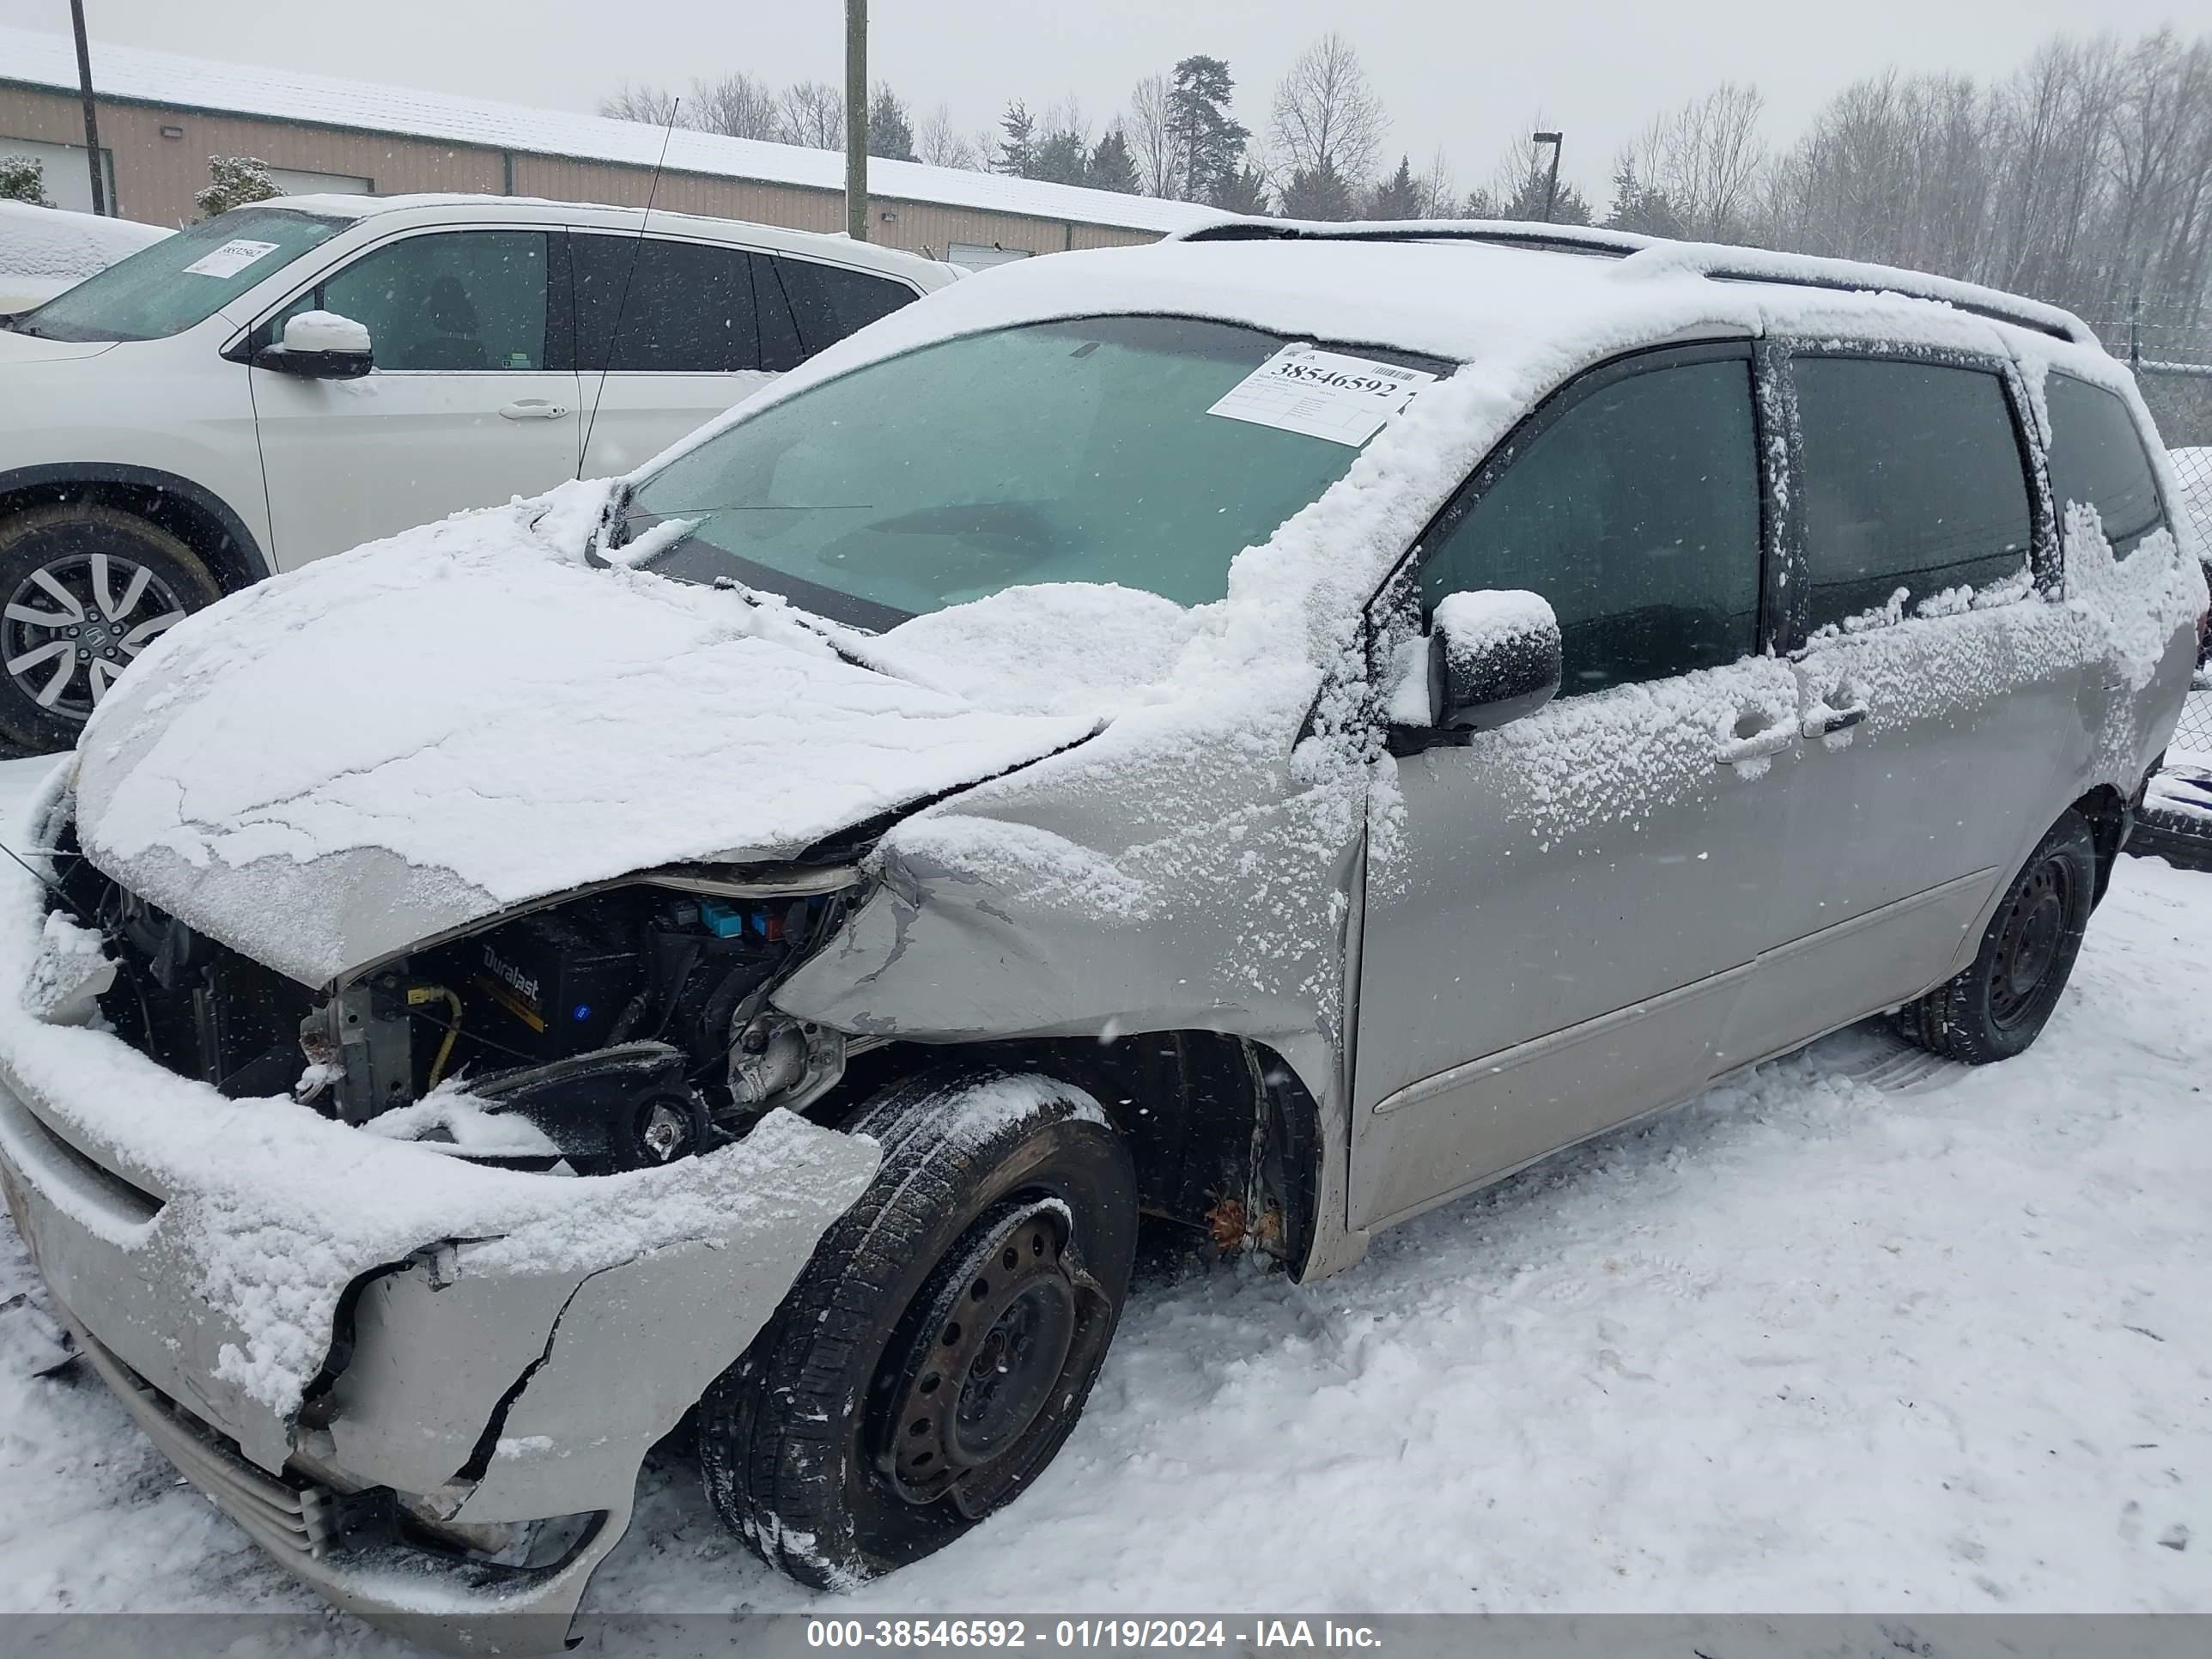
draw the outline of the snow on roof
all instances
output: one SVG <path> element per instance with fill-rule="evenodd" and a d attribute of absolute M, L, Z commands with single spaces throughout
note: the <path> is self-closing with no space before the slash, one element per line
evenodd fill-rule
<path fill-rule="evenodd" d="M 98 43 L 93 51 L 95 85 L 103 96 L 324 126 L 394 133 L 488 148 L 653 167 L 661 153 L 663 130 L 638 123 Z M 870 193 L 878 197 L 1164 234 L 1186 230 L 1227 216 L 1198 205 L 970 171 L 871 158 Z M 668 136 L 666 166 L 675 171 L 835 191 L 843 189 L 842 153 L 679 130 Z M 0 27 L 0 80 L 75 94 L 78 84 L 73 47 L 65 34 Z"/>

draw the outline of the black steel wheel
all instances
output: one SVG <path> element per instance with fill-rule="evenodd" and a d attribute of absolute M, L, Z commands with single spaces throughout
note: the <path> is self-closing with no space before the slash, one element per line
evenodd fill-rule
<path fill-rule="evenodd" d="M 1102 1365 L 1125 1298 L 1136 1233 L 1135 1181 L 1126 1148 L 1085 1095 L 1046 1079 L 962 1070 L 895 1085 L 848 1126 L 879 1140 L 884 1161 L 866 1194 L 828 1234 L 770 1324 L 702 1400 L 697 1419 L 702 1472 L 720 1514 L 763 1559 L 806 1584 L 842 1589 L 932 1553 L 1020 1494 L 1072 1431 Z"/>
<path fill-rule="evenodd" d="M 112 684 L 147 647 L 188 614 L 220 597 L 220 588 L 202 562 L 181 541 L 146 520 L 113 508 L 87 505 L 40 507 L 0 522 L 0 735 L 33 752 L 67 747 Z"/>
<path fill-rule="evenodd" d="M 1899 1011 L 1899 1028 L 1911 1042 L 1950 1058 L 1976 1065 L 2010 1058 L 2030 1047 L 2057 1006 L 2078 952 L 2094 903 L 2097 872 L 2094 837 L 2086 819 L 2070 809 L 2044 838 L 2011 884 L 1987 926 L 1977 957 L 1966 970 Z"/>

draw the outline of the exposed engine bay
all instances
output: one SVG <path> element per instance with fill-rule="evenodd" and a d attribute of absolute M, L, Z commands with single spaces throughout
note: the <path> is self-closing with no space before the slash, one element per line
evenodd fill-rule
<path fill-rule="evenodd" d="M 836 932 L 860 896 L 860 875 L 848 864 L 738 871 L 712 866 L 657 872 L 599 887 L 422 945 L 315 992 L 198 932 L 118 885 L 64 844 L 57 904 L 102 935 L 118 969 L 100 1012 L 122 1039 L 170 1069 L 240 1098 L 289 1093 L 339 1121 L 359 1126 L 426 1100 L 448 1103 L 474 1120 L 511 1118 L 538 1131 L 477 1138 L 453 1133 L 453 1113 L 429 1113 L 405 1135 L 484 1163 L 592 1175 L 660 1165 L 726 1143 L 775 1106 L 800 1109 L 836 1085 L 844 1072 L 846 1036 L 768 1007 L 768 993 Z"/>

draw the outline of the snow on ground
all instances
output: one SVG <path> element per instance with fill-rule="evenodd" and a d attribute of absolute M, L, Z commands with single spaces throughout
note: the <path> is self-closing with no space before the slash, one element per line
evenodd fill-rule
<path fill-rule="evenodd" d="M 586 1607 L 610 1611 L 828 1608 L 834 1611 L 2212 1611 L 2212 1109 L 2209 1105 L 2212 878 L 2128 859 L 2092 929 L 2069 994 L 2039 1048 L 2017 1062 L 1972 1072 L 1898 1052 L 1863 1029 L 1767 1067 L 1645 1127 L 1621 1132 L 1379 1239 L 1363 1266 L 1311 1287 L 1237 1267 L 1159 1273 L 1133 1303 L 1085 1419 L 1030 1496 L 951 1550 L 848 1598 L 818 1598 L 765 1571 L 723 1532 L 681 1459 L 656 1461 L 633 1533 L 601 1571 Z M 91 1377 L 30 1374 L 48 1347 L 33 1273 L 10 1237 L 0 1261 L 0 1593 L 3 1610 L 318 1607 L 171 1471 Z M 404 1645 L 331 1613 L 315 1649 L 398 1654 Z M 0 793 L 20 794 L 43 763 L 0 767 Z"/>

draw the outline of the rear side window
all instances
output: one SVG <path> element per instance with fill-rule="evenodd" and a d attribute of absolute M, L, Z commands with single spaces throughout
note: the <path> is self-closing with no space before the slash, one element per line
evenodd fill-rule
<path fill-rule="evenodd" d="M 773 266 L 792 305 L 807 355 L 815 353 L 918 298 L 914 290 L 895 281 L 841 267 L 795 258 L 757 255 L 763 264 Z"/>
<path fill-rule="evenodd" d="M 2052 495 L 2062 522 L 2069 507 L 2078 503 L 2095 508 L 2114 553 L 2124 555 L 2166 521 L 2154 474 L 2130 408 L 2118 394 L 2057 373 L 2046 380 L 2045 396 L 2052 431 L 2049 465 Z"/>
<path fill-rule="evenodd" d="M 584 370 L 677 373 L 726 373 L 762 368 L 759 328 L 755 307 L 751 257 L 742 249 L 654 238 L 576 234 L 571 235 L 577 363 Z"/>
<path fill-rule="evenodd" d="M 1748 362 L 1734 359 L 1651 369 L 1598 387 L 1537 431 L 1435 549 L 1422 569 L 1425 612 L 1451 592 L 1490 588 L 1532 589 L 1551 602 L 1562 626 L 1565 696 L 1730 663 L 1755 650 L 1760 568 L 1760 509 Z"/>
<path fill-rule="evenodd" d="M 2032 538 L 2031 501 L 2005 381 L 1996 373 L 1957 367 L 1878 359 L 1808 357 L 1794 363 L 1804 459 L 1801 485 L 1809 579 L 1808 627 L 1814 629 L 1881 611 L 1902 589 L 1907 607 L 1964 585 L 1981 588 L 2019 574 L 2027 564 Z"/>

